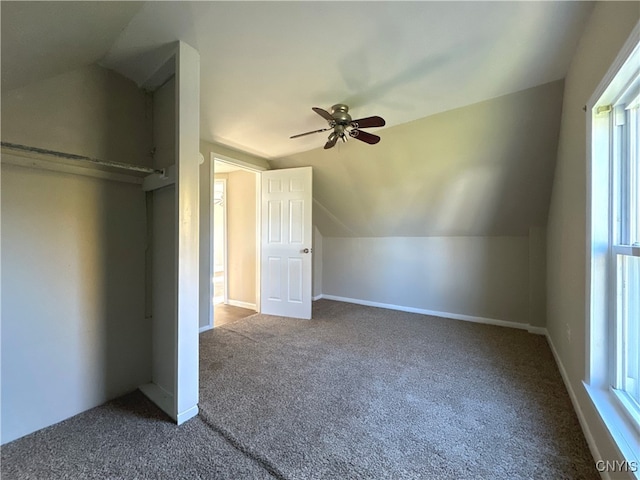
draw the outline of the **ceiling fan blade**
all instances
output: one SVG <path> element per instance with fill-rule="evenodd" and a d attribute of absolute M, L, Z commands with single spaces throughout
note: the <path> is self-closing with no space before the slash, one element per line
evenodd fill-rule
<path fill-rule="evenodd" d="M 334 119 L 330 113 L 318 107 L 312 107 L 312 110 L 327 120 L 328 121 L 333 123 Z"/>
<path fill-rule="evenodd" d="M 370 116 L 372 117 L 367 117 L 359 119 L 354 120 L 350 123 L 355 129 L 361 128 L 380 127 L 385 126 L 386 122 L 382 117 L 376 116 Z"/>
<path fill-rule="evenodd" d="M 371 144 L 376 144 L 380 141 L 380 137 L 376 135 L 360 130 L 355 129 L 350 132 L 350 136 L 366 143 Z"/>
<path fill-rule="evenodd" d="M 336 143 L 339 137 L 339 135 L 334 132 L 329 136 L 329 140 L 327 142 L 324 147 L 324 149 L 329 149 L 335 146 Z"/>
<path fill-rule="evenodd" d="M 331 127 L 328 128 L 322 129 L 321 129 L 304 133 L 295 135 L 290 137 L 291 139 L 312 134 L 317 133 L 323 132 L 331 129 Z"/>

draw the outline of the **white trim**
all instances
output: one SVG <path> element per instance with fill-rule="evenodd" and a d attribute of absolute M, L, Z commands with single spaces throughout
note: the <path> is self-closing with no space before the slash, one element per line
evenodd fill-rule
<path fill-rule="evenodd" d="M 198 405 L 196 405 L 192 407 L 183 412 L 178 414 L 176 420 L 177 425 L 180 425 L 192 418 L 198 415 L 199 410 Z"/>
<path fill-rule="evenodd" d="M 623 417 L 627 423 L 629 423 L 631 428 L 638 439 L 638 443 L 640 443 L 640 423 L 638 420 L 637 416 L 640 409 L 635 401 L 627 391 L 610 388 L 609 391 L 616 401 L 622 408 Z M 635 451 L 640 452 L 640 445 L 638 445 Z"/>
<path fill-rule="evenodd" d="M 547 330 L 545 327 L 541 327 L 529 325 L 527 327 L 528 332 L 533 334 L 547 336 Z"/>
<path fill-rule="evenodd" d="M 636 48 L 638 43 L 638 39 L 640 36 L 640 21 L 638 21 L 628 37 L 624 45 L 618 54 L 605 75 L 602 79 L 589 99 L 586 106 L 589 114 L 610 85 L 619 71 Z"/>
<path fill-rule="evenodd" d="M 252 303 L 235 300 L 229 299 L 227 303 L 229 305 L 242 308 L 249 309 L 256 311 L 256 304 L 252 304 Z"/>
<path fill-rule="evenodd" d="M 582 383 L 589 397 L 609 434 L 612 439 L 612 443 L 622 461 L 626 461 L 629 464 L 635 464 L 636 468 L 640 468 L 640 458 L 637 453 L 640 452 L 640 439 L 636 430 L 630 425 L 626 421 L 622 420 L 627 414 L 615 396 L 615 394 L 609 390 L 591 386 L 584 382 Z M 628 472 L 627 478 L 640 480 L 640 469 L 635 472 Z M 616 478 L 620 478 L 621 472 L 616 472 Z M 603 478 L 606 478 L 603 472 Z"/>
<path fill-rule="evenodd" d="M 591 381 L 593 373 L 592 363 L 594 359 L 591 351 L 592 339 L 594 334 L 591 320 L 595 309 L 592 292 L 592 285 L 594 274 L 592 271 L 595 267 L 593 263 L 594 252 L 593 217 L 593 210 L 592 206 L 593 198 L 593 164 L 592 160 L 593 138 L 593 115 L 591 114 L 594 104 L 593 103 L 585 105 L 586 139 L 586 151 L 585 220 L 586 235 L 585 262 L 585 309 L 586 319 L 584 345 L 585 349 L 584 368 L 584 379 Z"/>
<path fill-rule="evenodd" d="M 206 331 L 211 330 L 213 329 L 213 325 L 206 325 L 199 328 L 199 333 L 202 333 Z"/>
<path fill-rule="evenodd" d="M 261 304 L 262 258 L 262 211 L 261 207 L 262 201 L 262 181 L 261 172 L 256 172 L 255 178 L 256 184 L 256 214 L 255 218 L 256 222 L 256 263 L 255 296 L 255 309 L 257 313 L 261 313 Z"/>
<path fill-rule="evenodd" d="M 430 310 L 412 307 L 377 302 L 331 295 L 323 294 L 313 298 L 316 300 L 320 298 L 337 301 L 400 311 L 434 316 L 451 319 L 498 326 L 526 330 L 533 334 L 544 334 L 547 332 L 544 328 L 532 326 L 528 324 L 502 320 L 490 318 Z"/>
<path fill-rule="evenodd" d="M 176 74 L 175 87 L 176 182 L 175 195 L 175 264 L 177 296 L 176 303 L 177 322 L 174 327 L 174 349 L 175 361 L 174 380 L 176 421 L 180 422 L 178 415 L 184 417 L 185 413 L 197 406 L 199 398 L 199 320 L 199 199 L 199 145 L 200 119 L 199 115 L 200 95 L 200 56 L 197 50 L 182 41 L 177 41 L 175 61 Z"/>
<path fill-rule="evenodd" d="M 640 246 L 618 245 L 612 245 L 612 250 L 615 255 L 623 255 L 636 257 L 640 257 Z"/>
<path fill-rule="evenodd" d="M 252 163 L 240 160 L 220 154 L 213 152 L 211 152 L 210 156 L 213 161 L 219 161 L 223 163 L 239 167 L 245 170 L 251 171 L 255 173 L 259 173 L 267 170 L 267 168 L 256 165 Z"/>
<path fill-rule="evenodd" d="M 322 293 L 318 295 L 312 297 L 312 301 L 315 301 L 325 298 Z"/>
<path fill-rule="evenodd" d="M 638 21 L 616 57 L 586 104 L 586 247 L 585 310 L 586 314 L 585 357 L 585 373 L 583 386 L 598 416 L 609 432 L 612 442 L 621 458 L 628 461 L 638 461 L 637 453 L 640 443 L 637 431 L 631 429 L 631 422 L 625 422 L 624 412 L 617 405 L 615 395 L 608 389 L 612 378 L 611 359 L 617 356 L 610 350 L 616 348 L 615 335 L 607 319 L 615 317 L 616 293 L 612 275 L 615 269 L 614 254 L 638 255 L 639 249 L 634 246 L 617 246 L 618 239 L 613 236 L 610 225 L 616 214 L 611 197 L 617 173 L 611 155 L 611 115 L 615 115 L 615 109 L 610 108 L 619 100 L 621 90 L 629 88 L 629 78 L 635 74 L 640 56 L 640 21 Z M 570 396 L 595 460 L 602 460 L 559 357 L 550 337 L 547 338 Z M 595 161 L 601 156 L 609 159 L 606 163 Z M 602 478 L 611 478 L 608 474 L 602 473 Z M 602 205 L 608 205 L 606 213 Z M 613 112 L 607 116 L 603 112 Z"/>
<path fill-rule="evenodd" d="M 545 336 L 561 375 L 564 384 L 566 388 L 580 424 L 582 430 L 592 455 L 595 461 L 602 460 L 602 459 L 593 436 L 589 428 L 588 424 L 574 390 L 571 384 L 565 368 L 550 336 L 547 331 Z M 606 480 L 610 478 L 609 472 L 601 472 L 601 477 Z"/>
<path fill-rule="evenodd" d="M 586 314 L 585 337 L 585 379 L 592 385 L 603 386 L 607 381 L 608 374 L 606 367 L 608 351 L 611 346 L 608 341 L 604 343 L 603 348 L 592 350 L 591 345 L 600 343 L 609 336 L 604 321 L 594 323 L 593 319 L 610 315 L 608 298 L 611 296 L 610 287 L 602 281 L 610 274 L 606 270 L 610 268 L 610 254 L 608 246 L 611 242 L 609 224 L 612 214 L 609 195 L 610 178 L 612 174 L 609 162 L 596 164 L 592 161 L 594 154 L 609 155 L 609 115 L 595 115 L 588 113 L 586 117 L 586 135 L 587 139 L 586 160 L 586 248 L 585 263 L 586 267 L 585 284 L 585 310 Z M 597 208 L 603 209 L 594 216 Z M 593 182 L 596 177 L 599 183 Z"/>

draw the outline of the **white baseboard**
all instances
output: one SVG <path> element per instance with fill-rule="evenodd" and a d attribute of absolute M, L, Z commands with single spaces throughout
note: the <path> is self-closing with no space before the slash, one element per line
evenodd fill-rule
<path fill-rule="evenodd" d="M 188 420 L 194 417 L 198 414 L 199 410 L 197 405 L 196 405 L 178 414 L 176 419 L 177 425 L 181 425 L 182 424 Z"/>
<path fill-rule="evenodd" d="M 411 313 L 415 313 L 445 318 L 499 326 L 526 330 L 534 334 L 545 334 L 546 330 L 540 327 L 536 327 L 526 324 L 490 318 L 460 314 L 430 310 L 412 307 L 363 300 L 331 295 L 323 294 L 313 299 L 316 300 L 321 298 L 325 299 L 381 308 L 406 312 Z"/>
<path fill-rule="evenodd" d="M 546 328 L 542 327 L 533 326 L 529 324 L 527 327 L 528 332 L 533 334 L 547 336 L 547 332 Z"/>
<path fill-rule="evenodd" d="M 254 303 L 245 302 L 236 300 L 229 299 L 227 303 L 229 305 L 253 310 L 257 310 L 256 308 L 256 304 Z"/>
<path fill-rule="evenodd" d="M 213 329 L 213 326 L 211 325 L 206 325 L 199 328 L 199 333 L 202 333 L 209 330 Z"/>
<path fill-rule="evenodd" d="M 574 410 L 576 413 L 582 430 L 587 442 L 592 455 L 595 460 L 602 459 L 593 436 L 588 425 L 585 417 L 574 390 L 570 382 L 563 364 L 552 340 L 547 331 L 545 335 L 566 388 L 569 394 Z M 608 472 L 600 472 L 601 478 L 605 480 L 609 480 L 611 478 Z"/>
<path fill-rule="evenodd" d="M 321 299 L 325 297 L 321 294 L 319 295 L 317 295 L 312 297 L 312 301 L 316 301 Z"/>

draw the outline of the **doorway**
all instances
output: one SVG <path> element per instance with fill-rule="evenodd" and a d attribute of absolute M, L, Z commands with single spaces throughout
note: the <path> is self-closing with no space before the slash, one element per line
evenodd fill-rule
<path fill-rule="evenodd" d="M 258 173 L 215 158 L 214 163 L 214 183 L 212 202 L 214 232 L 212 236 L 213 246 L 213 280 L 212 296 L 214 328 L 245 318 L 256 313 L 258 302 L 257 284 L 258 270 Z"/>

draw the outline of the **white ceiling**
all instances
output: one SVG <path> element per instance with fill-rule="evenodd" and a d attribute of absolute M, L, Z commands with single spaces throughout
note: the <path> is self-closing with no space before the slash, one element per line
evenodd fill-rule
<path fill-rule="evenodd" d="M 43 2 L 12 5 L 2 1 L 2 89 L 95 61 L 103 55 L 101 63 L 142 84 L 149 77 L 139 56 L 180 39 L 199 49 L 201 57 L 201 138 L 273 159 L 320 147 L 326 142 L 322 134 L 289 140 L 290 135 L 325 127 L 325 121 L 310 110 L 314 105 L 328 110 L 333 103 L 347 102 L 354 118 L 380 114 L 392 126 L 563 78 L 593 3 L 579 2 L 145 2 L 143 6 L 129 2 Z"/>

